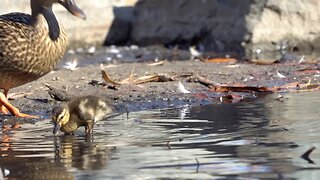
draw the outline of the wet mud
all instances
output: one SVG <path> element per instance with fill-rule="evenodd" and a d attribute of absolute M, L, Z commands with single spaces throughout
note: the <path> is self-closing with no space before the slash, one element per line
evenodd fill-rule
<path fill-rule="evenodd" d="M 52 98 L 48 93 L 47 85 L 63 90 L 72 96 L 78 96 L 92 94 L 100 96 L 108 96 L 114 101 L 117 111 L 121 113 L 147 109 L 175 107 L 179 107 L 183 105 L 199 105 L 217 103 L 235 103 L 246 98 L 255 98 L 270 92 L 216 92 L 201 83 L 192 80 L 192 75 L 198 75 L 218 84 L 238 84 L 257 87 L 272 87 L 286 85 L 294 82 L 319 84 L 319 78 L 318 72 L 319 64 L 315 63 L 275 63 L 267 65 L 262 65 L 241 60 L 230 63 L 213 63 L 209 61 L 202 61 L 195 59 L 190 59 L 186 52 L 178 53 L 180 56 L 173 56 L 171 51 L 164 52 L 160 50 L 152 53 L 145 53 L 135 50 L 130 53 L 115 49 L 90 49 L 70 50 L 54 71 L 35 81 L 16 88 L 11 90 L 10 93 L 28 93 L 25 95 L 9 101 L 23 112 L 42 116 L 44 118 L 49 118 L 52 107 L 57 103 L 61 103 Z M 176 77 L 173 81 L 159 82 L 150 82 L 138 84 L 127 83 L 119 86 L 114 86 L 104 80 L 101 75 L 100 68 L 100 64 L 104 64 L 105 70 L 113 81 L 120 81 L 129 77 L 134 78 L 148 75 L 161 74 L 165 74 L 169 76 Z M 0 117 L 2 121 L 15 119 L 10 116 L 2 115 Z M 180 81 L 186 90 L 191 93 L 186 93 L 178 87 Z M 241 97 L 234 100 L 234 94 Z M 76 66 L 71 64 L 70 62 L 76 62 Z M 33 122 L 33 120 L 22 120 L 28 122 Z M 165 55 L 159 58 L 159 54 Z M 155 61 L 162 63 L 154 64 Z M 65 66 L 68 62 L 70 66 Z M 231 99 L 228 95 L 232 94 Z"/>

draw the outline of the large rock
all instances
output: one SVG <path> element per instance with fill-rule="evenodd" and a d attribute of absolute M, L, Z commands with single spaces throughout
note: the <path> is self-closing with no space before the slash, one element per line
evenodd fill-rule
<path fill-rule="evenodd" d="M 135 43 L 143 45 L 162 43 L 160 44 L 202 44 L 205 48 L 220 51 L 234 51 L 243 52 L 261 47 L 267 49 L 274 49 L 279 48 L 279 44 L 297 50 L 306 50 L 319 49 L 320 19 L 320 1 L 316 0 L 245 0 L 165 0 L 158 1 L 154 0 L 140 0 L 136 5 L 134 12 L 135 15 L 131 33 L 131 40 Z"/>
<path fill-rule="evenodd" d="M 243 54 L 261 48 L 264 50 L 271 50 L 287 48 L 296 50 L 309 51 L 320 49 L 319 41 L 320 27 L 320 0 L 219 0 L 100 0 L 75 0 L 79 5 L 87 14 L 87 20 L 83 21 L 72 16 L 60 6 L 55 6 L 54 9 L 58 18 L 62 21 L 67 31 L 71 45 L 88 44 L 103 44 L 110 45 L 114 44 L 121 45 L 125 44 L 129 42 L 140 45 L 162 44 L 169 45 L 200 45 L 206 49 L 221 52 L 231 51 Z M 0 14 L 19 11 L 30 13 L 29 0 L 1 0 Z"/>
<path fill-rule="evenodd" d="M 79 0 L 75 0 L 81 9 L 85 12 L 87 16 L 86 22 L 71 15 L 62 7 L 58 5 L 55 5 L 54 8 L 55 13 L 58 19 L 61 20 L 67 32 L 70 42 L 69 40 L 71 46 L 75 46 L 83 44 L 102 44 L 113 22 L 114 17 L 113 8 L 119 6 L 133 6 L 137 0 Z M 1 0 L 0 13 L 1 14 L 12 12 L 21 12 L 30 13 L 29 0 Z"/>

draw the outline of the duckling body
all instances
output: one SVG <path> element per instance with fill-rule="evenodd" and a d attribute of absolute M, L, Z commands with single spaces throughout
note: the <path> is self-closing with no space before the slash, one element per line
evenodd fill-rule
<path fill-rule="evenodd" d="M 90 95 L 88 96 L 78 97 L 70 101 L 69 103 L 55 107 L 52 112 L 52 117 L 54 124 L 54 128 L 53 133 L 57 135 L 59 130 L 67 134 L 73 134 L 80 126 L 85 126 L 86 131 L 86 135 L 92 134 L 92 130 L 94 123 L 102 119 L 113 112 L 113 106 L 112 101 L 108 99 Z"/>
<path fill-rule="evenodd" d="M 35 80 L 50 72 L 55 66 L 64 54 L 66 48 L 67 42 L 66 34 L 63 28 L 54 15 L 52 9 L 53 3 L 59 3 L 65 7 L 70 13 L 80 17 L 85 18 L 84 13 L 78 8 L 73 0 L 30 0 L 31 4 L 32 14 L 16 13 L 5 14 L 0 16 L 0 88 L 5 92 L 0 94 L 0 112 L 5 113 L 11 112 L 10 113 L 18 117 L 35 117 L 20 113 L 18 109 L 14 107 L 8 102 L 7 97 L 9 89 L 14 88 Z"/>

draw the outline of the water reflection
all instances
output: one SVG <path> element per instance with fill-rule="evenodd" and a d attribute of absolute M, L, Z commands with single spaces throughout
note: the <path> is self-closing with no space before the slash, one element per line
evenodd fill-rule
<path fill-rule="evenodd" d="M 3 132 L 1 136 L 0 149 L 0 167 L 8 172 L 5 177 L 16 179 L 26 178 L 31 179 L 46 179 L 50 178 L 61 179 L 111 179 L 115 178 L 126 179 L 155 179 L 178 178 L 185 179 L 244 178 L 282 179 L 299 178 L 317 179 L 320 174 L 319 170 L 320 154 L 318 148 L 310 155 L 315 164 L 310 164 L 299 156 L 312 146 L 319 148 L 320 128 L 318 105 L 320 101 L 319 92 L 309 93 L 284 94 L 286 99 L 282 102 L 276 100 L 275 94 L 263 98 L 231 104 L 220 104 L 195 107 L 185 106 L 180 108 L 129 113 L 129 118 L 124 115 L 116 116 L 109 120 L 100 122 L 95 126 L 93 139 L 84 138 L 84 131 L 80 130 L 75 136 L 66 136 L 62 135 L 55 137 L 51 135 L 51 125 L 49 120 L 41 121 L 31 124 L 24 124 L 22 128 L 11 132 Z"/>
<path fill-rule="evenodd" d="M 116 147 L 109 147 L 102 144 L 93 142 L 93 139 L 89 138 L 84 138 L 80 140 L 75 136 L 68 135 L 64 136 L 56 137 L 54 141 L 55 151 L 55 161 L 63 164 L 66 168 L 70 169 L 75 168 L 78 170 L 98 170 L 104 168 L 107 164 L 110 156 L 116 149 Z"/>
<path fill-rule="evenodd" d="M 60 163 L 54 162 L 49 159 L 45 157 L 40 157 L 42 153 L 46 152 L 37 151 L 32 153 L 31 152 L 27 153 L 28 149 L 19 148 L 19 143 L 12 141 L 10 136 L 6 134 L 2 134 L 2 140 L 0 146 L 0 167 L 3 172 L 2 174 L 12 179 L 24 179 L 22 178 L 31 179 L 52 179 L 55 177 L 59 177 L 59 179 L 74 179 L 74 175 L 72 173 L 68 172 L 66 168 Z"/>

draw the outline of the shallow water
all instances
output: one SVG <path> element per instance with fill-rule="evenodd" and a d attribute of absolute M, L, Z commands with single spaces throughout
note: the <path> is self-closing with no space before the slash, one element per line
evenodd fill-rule
<path fill-rule="evenodd" d="M 283 102 L 276 100 L 276 94 L 248 101 L 232 104 L 223 104 L 192 107 L 187 106 L 176 109 L 171 109 L 135 112 L 130 113 L 129 117 L 122 115 L 100 122 L 95 126 L 93 139 L 86 139 L 82 128 L 75 136 L 65 136 L 61 134 L 57 137 L 52 136 L 52 125 L 48 119 L 34 124 L 24 124 L 20 129 L 13 131 L 9 134 L 1 133 L 0 154 L 1 158 L 0 165 L 6 177 L 10 179 L 115 179 L 144 179 L 167 178 L 209 179 L 222 178 L 247 179 L 273 178 L 294 179 L 317 179 L 320 175 L 319 167 L 320 159 L 320 152 L 318 148 L 309 156 L 314 162 L 313 165 L 299 156 L 313 146 L 320 148 L 320 113 L 318 109 L 320 102 L 319 92 L 299 93 L 284 94 Z"/>

